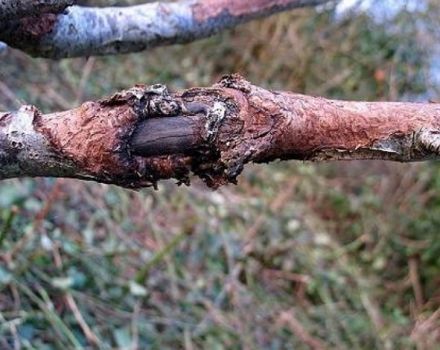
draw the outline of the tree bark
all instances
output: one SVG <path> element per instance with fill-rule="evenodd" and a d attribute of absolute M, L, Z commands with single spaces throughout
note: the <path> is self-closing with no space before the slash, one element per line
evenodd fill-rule
<path fill-rule="evenodd" d="M 158 46 L 190 42 L 255 19 L 290 9 L 323 4 L 332 0 L 214 0 L 186 0 L 172 3 L 158 2 L 135 6 L 98 8 L 73 6 L 64 12 L 57 15 L 52 13 L 18 20 L 0 22 L 0 40 L 31 55 L 57 59 L 68 57 L 116 54 L 135 52 Z"/>
<path fill-rule="evenodd" d="M 0 0 L 0 21 L 4 21 L 13 19 L 17 19 L 29 16 L 35 16 L 39 15 L 43 13 L 58 13 L 62 12 L 65 8 L 74 4 L 75 0 Z"/>
<path fill-rule="evenodd" d="M 279 159 L 291 159 L 321 161 L 329 160 L 376 159 L 410 162 L 440 158 L 440 104 L 338 101 L 286 92 L 270 91 L 253 85 L 237 75 L 225 76 L 219 83 L 207 88 L 195 88 L 170 94 L 163 85 L 138 86 L 98 101 L 85 103 L 76 109 L 43 115 L 34 107 L 25 106 L 17 112 L 0 114 L 0 179 L 25 176 L 49 176 L 78 178 L 108 183 L 130 188 L 153 186 L 161 179 L 175 178 L 180 183 L 189 183 L 190 173 L 198 175 L 212 188 L 228 183 L 234 183 L 247 162 L 267 162 Z"/>

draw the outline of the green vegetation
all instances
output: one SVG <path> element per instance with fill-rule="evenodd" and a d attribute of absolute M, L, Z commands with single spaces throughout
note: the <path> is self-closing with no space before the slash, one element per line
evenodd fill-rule
<path fill-rule="evenodd" d="M 379 162 L 359 162 L 322 164 L 284 163 L 248 167 L 238 184 L 212 192 L 196 181 L 191 187 L 178 187 L 171 182 L 160 184 L 159 190 L 129 191 L 103 185 L 63 179 L 12 180 L 0 183 L 0 349 L 116 349 L 306 349 L 310 347 L 340 349 L 435 349 L 440 339 L 440 167 L 436 164 L 402 164 Z M 356 15 L 334 24 L 330 12 L 316 16 L 312 10 L 288 13 L 246 25 L 228 33 L 182 47 L 170 47 L 128 56 L 53 61 L 32 59 L 19 52 L 9 52 L 0 59 L 0 110 L 16 109 L 22 102 L 36 104 L 46 112 L 63 109 L 138 83 L 167 82 L 173 88 L 210 84 L 224 74 L 237 71 L 255 83 L 270 87 L 348 99 L 391 100 L 423 93 L 428 87 L 428 46 L 417 34 L 418 27 L 407 25 L 414 15 L 423 20 L 440 19 L 440 8 L 433 3 L 428 13 L 401 13 L 392 25 L 403 30 L 386 30 L 391 24 L 375 24 L 367 15 Z"/>

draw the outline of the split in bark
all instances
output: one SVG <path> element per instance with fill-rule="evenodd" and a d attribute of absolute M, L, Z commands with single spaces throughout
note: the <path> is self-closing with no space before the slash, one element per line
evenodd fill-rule
<path fill-rule="evenodd" d="M 190 173 L 200 176 L 210 187 L 215 188 L 223 184 L 235 182 L 244 165 L 250 162 L 267 162 L 279 159 L 313 160 L 318 161 L 344 159 L 378 159 L 408 162 L 440 158 L 440 104 L 337 101 L 285 92 L 274 92 L 253 85 L 237 75 L 226 77 L 210 88 L 195 88 L 170 94 L 163 85 L 137 86 L 97 102 L 88 102 L 73 110 L 44 115 L 33 107 L 26 106 L 14 113 L 0 114 L 0 179 L 27 176 L 59 176 L 92 180 L 132 188 L 154 186 L 158 180 L 173 178 L 188 185 Z"/>
<path fill-rule="evenodd" d="M 326 3 L 332 0 L 201 0 L 186 0 L 170 3 L 159 2 L 127 7 L 92 8 L 73 6 L 58 15 L 51 13 L 40 16 L 0 22 L 0 40 L 31 55 L 56 59 L 70 57 L 115 54 L 135 52 L 158 46 L 190 42 L 216 33 L 253 19 L 267 16 L 277 12 L 308 6 L 314 6 Z"/>

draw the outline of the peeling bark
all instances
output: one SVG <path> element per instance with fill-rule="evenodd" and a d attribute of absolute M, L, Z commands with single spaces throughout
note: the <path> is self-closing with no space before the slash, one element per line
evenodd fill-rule
<path fill-rule="evenodd" d="M 4 21 L 13 19 L 17 19 L 29 16 L 36 16 L 45 13 L 59 13 L 69 6 L 73 5 L 75 2 L 75 0 L 0 0 L 0 21 Z"/>
<path fill-rule="evenodd" d="M 259 0 L 255 1 L 241 0 L 186 0 L 170 3 L 158 2 L 135 6 L 98 8 L 73 6 L 61 14 L 27 18 L 13 21 L 0 21 L 0 40 L 31 55 L 56 59 L 70 57 L 128 53 L 140 51 L 158 46 L 189 42 L 203 38 L 254 19 L 267 16 L 274 13 L 291 9 L 322 4 L 333 0 Z"/>
<path fill-rule="evenodd" d="M 440 158 L 440 104 L 336 101 L 286 92 L 270 91 L 253 85 L 237 75 L 225 76 L 218 84 L 208 88 L 195 88 L 170 94 L 163 85 L 145 86 L 141 85 L 96 102 L 87 102 L 78 108 L 64 112 L 42 115 L 36 108 L 27 106 L 14 113 L 0 114 L 0 179 L 23 176 L 56 176 L 80 178 L 132 188 L 154 186 L 158 180 L 173 178 L 188 185 L 191 172 L 200 177 L 212 188 L 228 183 L 234 183 L 247 162 L 269 162 L 277 159 L 320 160 L 380 159 L 407 162 Z"/>

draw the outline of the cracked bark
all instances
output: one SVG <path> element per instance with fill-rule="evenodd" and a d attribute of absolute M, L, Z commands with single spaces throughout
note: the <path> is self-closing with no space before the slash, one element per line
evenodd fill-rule
<path fill-rule="evenodd" d="M 77 108 L 62 112 L 43 115 L 35 107 L 25 106 L 16 112 L 0 114 L 0 179 L 27 176 L 44 176 L 67 177 L 98 181 L 130 188 L 153 186 L 160 180 L 174 178 L 180 183 L 188 184 L 191 173 L 200 177 L 212 188 L 228 183 L 234 183 L 246 163 L 254 162 L 269 162 L 277 159 L 324 160 L 378 159 L 408 162 L 440 158 L 440 104 L 336 101 L 286 92 L 270 91 L 253 85 L 237 75 L 225 76 L 219 83 L 207 88 L 195 88 L 170 94 L 163 85 L 146 86 L 140 85 L 95 102 L 88 102 Z"/>
<path fill-rule="evenodd" d="M 136 52 L 158 46 L 189 42 L 212 35 L 225 29 L 230 28 L 257 18 L 268 16 L 274 13 L 296 8 L 319 5 L 335 0 L 257 0 L 253 1 L 243 0 L 186 0 L 170 3 L 158 2 L 135 6 L 98 8 L 74 6 L 68 8 L 65 12 L 57 15 L 53 13 L 45 14 L 38 17 L 29 17 L 16 20 L 0 22 L 0 40 L 31 55 L 57 59 L 69 57 L 116 54 Z"/>

